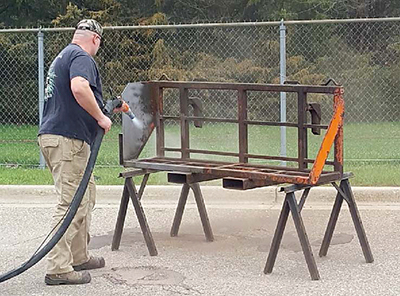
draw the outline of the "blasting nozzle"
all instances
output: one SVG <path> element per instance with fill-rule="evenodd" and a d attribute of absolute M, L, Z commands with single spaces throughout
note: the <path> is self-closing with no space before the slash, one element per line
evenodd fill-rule
<path fill-rule="evenodd" d="M 122 112 L 123 112 L 132 120 L 134 120 L 136 117 L 132 111 L 131 110 L 129 106 L 126 102 L 123 101 L 121 108 Z"/>
<path fill-rule="evenodd" d="M 123 102 L 121 107 L 121 111 L 129 117 L 134 125 L 138 128 L 142 128 L 142 124 L 140 120 L 138 120 L 138 119 L 135 115 L 131 110 L 128 104 L 124 101 L 121 102 Z"/>
<path fill-rule="evenodd" d="M 110 116 L 113 112 L 116 109 L 120 108 L 121 111 L 127 115 L 132 120 L 134 120 L 136 117 L 132 111 L 131 110 L 129 106 L 122 98 L 118 96 L 118 97 L 115 98 L 107 101 L 103 109 L 103 112 L 108 115 Z"/>

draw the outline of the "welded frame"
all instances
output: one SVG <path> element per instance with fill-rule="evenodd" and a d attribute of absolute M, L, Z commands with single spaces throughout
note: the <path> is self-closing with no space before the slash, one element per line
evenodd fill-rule
<path fill-rule="evenodd" d="M 151 87 L 156 103 L 156 157 L 147 159 L 122 160 L 123 166 L 145 169 L 157 167 L 158 170 L 199 173 L 213 175 L 217 178 L 222 178 L 226 177 L 258 179 L 282 183 L 305 184 L 311 185 L 340 179 L 343 173 L 343 117 L 344 111 L 343 88 L 339 86 L 284 85 L 262 84 L 228 83 L 195 82 L 151 81 L 146 83 Z M 273 92 L 290 92 L 297 93 L 298 109 L 298 119 L 297 123 L 273 121 L 263 121 L 247 120 L 247 95 L 248 91 Z M 277 156 L 252 154 L 248 153 L 248 125 L 281 126 L 295 127 L 298 131 L 298 154 L 296 158 Z M 238 123 L 238 141 L 239 152 L 226 152 L 201 149 L 191 149 L 189 141 L 189 124 L 193 121 L 231 123 Z M 189 116 L 189 89 L 222 90 L 233 90 L 237 92 L 237 105 L 238 115 L 236 119 L 214 118 L 199 116 Z M 307 97 L 308 93 L 327 94 L 333 94 L 333 112 L 329 125 L 307 123 L 307 114 L 308 108 Z M 181 147 L 177 148 L 165 147 L 164 120 L 174 120 L 180 123 Z M 163 94 L 165 89 L 178 89 L 180 116 L 168 116 L 163 114 Z M 308 158 L 307 134 L 309 129 L 319 129 L 326 130 L 320 149 L 315 159 Z M 234 163 L 206 161 L 206 166 L 203 161 L 191 158 L 191 153 L 237 157 L 238 161 Z M 248 159 L 258 159 L 288 161 L 297 163 L 297 169 L 283 166 L 252 166 Z M 167 151 L 181 153 L 181 158 L 168 158 L 164 156 Z M 334 145 L 334 160 L 328 162 L 327 158 L 332 145 Z M 325 165 L 333 166 L 333 171 L 326 172 L 322 170 Z M 308 164 L 312 164 L 312 168 L 308 169 Z"/>

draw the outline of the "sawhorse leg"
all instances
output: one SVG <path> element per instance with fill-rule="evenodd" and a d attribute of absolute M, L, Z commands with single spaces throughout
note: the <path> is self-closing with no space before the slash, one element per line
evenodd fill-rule
<path fill-rule="evenodd" d="M 123 229 L 129 201 L 129 194 L 126 184 L 123 188 L 123 192 L 122 196 L 118 215 L 114 233 L 111 247 L 112 251 L 118 250 L 120 245 Z"/>
<path fill-rule="evenodd" d="M 149 174 L 145 174 L 138 194 L 131 176 L 126 178 L 118 216 L 112 243 L 112 250 L 118 250 L 120 243 L 123 230 L 124 224 L 125 219 L 130 196 L 145 240 L 148 249 L 151 256 L 155 256 L 158 254 L 151 232 L 149 227 L 140 201 L 149 176 Z"/>
<path fill-rule="evenodd" d="M 341 207 L 344 199 L 348 204 L 350 212 L 358 237 L 365 259 L 367 263 L 372 263 L 374 260 L 359 213 L 354 197 L 350 184 L 348 179 L 343 179 L 340 183 L 340 187 L 337 186 L 336 183 L 332 183 L 338 191 L 335 201 L 327 227 L 321 247 L 319 254 L 321 257 L 327 255 L 328 250 L 333 234 L 338 218 Z"/>
<path fill-rule="evenodd" d="M 320 279 L 320 277 L 308 238 L 301 215 L 301 211 L 304 204 L 306 198 L 309 192 L 309 188 L 304 190 L 304 192 L 298 206 L 295 196 L 294 192 L 287 193 L 282 208 L 269 253 L 264 271 L 264 273 L 268 274 L 272 272 L 273 268 L 281 242 L 286 225 L 289 213 L 289 211 L 291 212 L 296 229 L 310 274 L 311 278 L 314 280 Z"/>
<path fill-rule="evenodd" d="M 185 183 L 182 188 L 180 197 L 178 203 L 170 233 L 171 236 L 174 237 L 178 235 L 179 229 L 181 223 L 184 210 L 187 200 L 190 187 L 194 194 L 197 206 L 201 220 L 203 228 L 207 241 L 213 241 L 214 237 L 212 231 L 207 213 L 203 197 L 198 183 L 193 183 L 191 184 Z"/>
<path fill-rule="evenodd" d="M 177 236 L 181 222 L 184 210 L 186 204 L 189 191 L 190 187 L 186 182 L 185 184 L 183 184 L 180 196 L 174 218 L 170 233 L 170 236 L 173 237 Z"/>

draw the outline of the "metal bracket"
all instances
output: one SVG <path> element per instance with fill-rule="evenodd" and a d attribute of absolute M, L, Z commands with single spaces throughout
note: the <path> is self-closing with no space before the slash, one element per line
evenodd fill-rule
<path fill-rule="evenodd" d="M 349 205 L 350 202 L 349 199 L 343 191 L 336 183 L 337 182 L 331 182 L 331 183 L 335 188 L 337 191 Z"/>
<path fill-rule="evenodd" d="M 321 84 L 323 86 L 327 86 L 332 82 L 333 85 L 337 86 L 341 86 L 341 84 L 337 83 L 333 78 L 329 78 L 326 82 Z"/>
<path fill-rule="evenodd" d="M 193 112 L 195 117 L 203 117 L 203 108 L 201 99 L 197 97 L 190 97 L 189 99 L 189 103 L 193 108 Z M 194 126 L 198 128 L 202 128 L 203 121 L 201 120 L 194 120 Z"/>
<path fill-rule="evenodd" d="M 311 123 L 319 125 L 321 122 L 321 107 L 319 103 L 309 103 L 307 109 L 307 111 L 309 111 L 311 115 Z M 321 128 L 315 127 L 314 126 L 311 130 L 314 135 L 320 135 L 321 133 Z"/>

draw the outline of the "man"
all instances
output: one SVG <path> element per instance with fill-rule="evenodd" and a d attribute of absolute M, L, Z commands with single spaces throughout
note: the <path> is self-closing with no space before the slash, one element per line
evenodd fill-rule
<path fill-rule="evenodd" d="M 107 133 L 112 125 L 111 120 L 100 111 L 103 105 L 101 80 L 96 63 L 93 58 L 101 45 L 103 29 L 97 21 L 90 19 L 85 19 L 78 23 L 71 43 L 62 50 L 54 60 L 49 69 L 46 82 L 45 99 L 43 118 L 39 131 L 38 141 L 44 157 L 53 177 L 58 198 L 58 203 L 56 207 L 52 222 L 53 226 L 57 225 L 62 219 L 68 208 L 83 175 L 90 152 L 90 145 L 94 139 L 98 125 Z M 88 188 L 83 198 L 75 217 L 63 237 L 49 253 L 45 283 L 49 285 L 70 284 L 83 284 L 91 282 L 91 275 L 85 270 L 105 267 L 105 262 L 102 257 L 93 257 L 88 255 L 88 236 L 92 210 L 95 202 L 95 183 L 92 175 Z"/>

